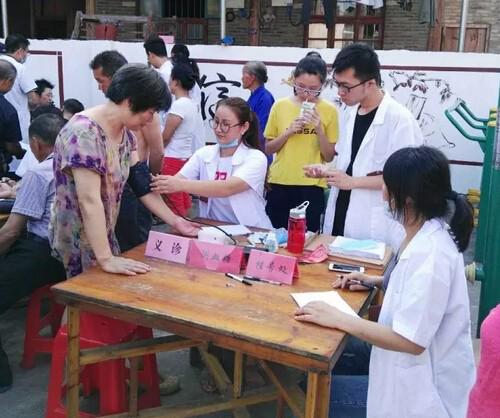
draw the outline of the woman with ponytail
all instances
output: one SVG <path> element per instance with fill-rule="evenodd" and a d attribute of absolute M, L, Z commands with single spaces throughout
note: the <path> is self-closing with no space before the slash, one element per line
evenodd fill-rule
<path fill-rule="evenodd" d="M 161 193 L 184 192 L 202 197 L 200 204 L 200 216 L 212 219 L 250 226 L 272 228 L 271 223 L 265 212 L 264 187 L 267 170 L 267 159 L 259 147 L 258 121 L 246 102 L 241 98 L 233 97 L 218 101 L 214 118 L 210 122 L 216 136 L 217 144 L 203 147 L 196 152 L 175 176 L 162 175 L 153 177 L 152 190 Z"/>
<path fill-rule="evenodd" d="M 205 145 L 203 120 L 197 109 L 197 105 L 189 96 L 189 92 L 194 86 L 196 77 L 189 66 L 181 63 L 173 65 L 169 83 L 170 92 L 175 96 L 175 100 L 167 113 L 162 134 L 164 149 L 164 156 L 161 174 L 168 175 L 176 175 L 197 149 Z M 182 216 L 186 216 L 191 206 L 191 198 L 188 193 L 181 192 L 169 194 L 165 199 L 170 208 Z"/>
<path fill-rule="evenodd" d="M 474 381 L 475 370 L 471 340 L 469 303 L 462 252 L 467 248 L 473 226 L 473 210 L 464 197 L 451 190 L 449 164 L 444 154 L 434 148 L 423 146 L 416 148 L 402 148 L 388 158 L 383 170 L 383 192 L 389 214 L 403 225 L 406 234 L 392 270 L 386 273 L 386 278 L 355 273 L 340 277 L 332 287 L 353 290 L 367 290 L 351 280 L 358 280 L 386 289 L 378 323 L 347 315 L 328 305 L 321 303 L 311 303 L 296 312 L 295 319 L 338 329 L 372 344 L 366 399 L 368 417 L 430 417 L 436 418 L 465 417 L 467 409 L 468 393 Z M 335 416 L 335 405 L 331 404 L 332 416 Z M 363 401 L 363 394 L 358 393 L 358 401 Z M 333 392 L 340 389 L 338 380 Z"/>
<path fill-rule="evenodd" d="M 192 100 L 198 105 L 200 112 L 201 106 L 201 92 L 199 78 L 200 80 L 200 71 L 198 66 L 195 60 L 190 58 L 190 54 L 189 50 L 186 45 L 182 44 L 174 44 L 171 51 L 171 58 L 172 64 L 184 64 L 189 65 L 195 77 L 195 82 L 193 86 L 189 91 L 189 95 Z"/>

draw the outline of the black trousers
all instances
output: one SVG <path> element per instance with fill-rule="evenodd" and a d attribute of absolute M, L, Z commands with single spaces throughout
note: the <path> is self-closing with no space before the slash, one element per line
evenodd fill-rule
<path fill-rule="evenodd" d="M 290 209 L 294 208 L 307 200 L 310 202 L 306 212 L 307 230 L 315 232 L 320 229 L 320 218 L 325 209 L 324 189 L 317 186 L 294 186 L 274 184 L 269 184 L 270 189 L 267 193 L 267 200 L 266 211 L 274 228 L 288 228 L 288 221 Z"/>
<path fill-rule="evenodd" d="M 152 224 L 152 218 L 151 214 L 138 199 L 130 187 L 126 184 L 123 191 L 121 202 L 120 209 L 115 228 L 115 232 L 120 248 L 121 252 L 125 252 L 146 241 L 148 237 Z"/>
<path fill-rule="evenodd" d="M 20 299 L 29 295 L 38 288 L 51 283 L 55 283 L 65 279 L 65 271 L 63 265 L 57 260 L 51 256 L 51 250 L 48 241 L 44 240 L 36 240 L 23 238 L 16 241 L 12 246 L 8 252 L 0 257 L 0 314 L 4 312 Z"/>

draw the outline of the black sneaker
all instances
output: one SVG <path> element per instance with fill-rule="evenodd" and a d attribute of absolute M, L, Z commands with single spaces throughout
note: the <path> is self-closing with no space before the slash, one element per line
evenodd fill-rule
<path fill-rule="evenodd" d="M 3 349 L 0 338 L 0 393 L 6 392 L 8 390 L 12 387 L 12 383 L 13 379 L 12 372 L 9 364 L 7 355 Z"/>

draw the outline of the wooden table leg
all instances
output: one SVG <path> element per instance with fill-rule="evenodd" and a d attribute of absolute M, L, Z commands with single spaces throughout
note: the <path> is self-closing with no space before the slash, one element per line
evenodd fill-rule
<path fill-rule="evenodd" d="M 286 403 L 283 397 L 284 396 L 279 395 L 278 400 L 277 398 L 276 416 L 274 417 L 279 418 L 284 418 L 285 407 Z"/>
<path fill-rule="evenodd" d="M 80 314 L 79 309 L 68 305 L 68 332 L 67 373 L 67 418 L 79 418 L 79 384 L 80 362 L 80 346 L 79 342 L 80 320 Z"/>
<path fill-rule="evenodd" d="M 312 372 L 308 372 L 308 377 L 306 401 L 306 405 L 305 418 L 328 418 L 329 412 L 330 389 L 331 381 L 331 373 L 321 374 Z"/>
<path fill-rule="evenodd" d="M 139 361 L 139 357 L 134 357 L 129 359 L 130 363 L 130 372 L 129 384 L 130 388 L 129 393 L 129 417 L 138 417 L 138 379 Z"/>
<path fill-rule="evenodd" d="M 244 356 L 242 352 L 235 351 L 234 365 L 233 388 L 233 398 L 240 398 L 242 394 L 243 379 L 244 371 Z"/>

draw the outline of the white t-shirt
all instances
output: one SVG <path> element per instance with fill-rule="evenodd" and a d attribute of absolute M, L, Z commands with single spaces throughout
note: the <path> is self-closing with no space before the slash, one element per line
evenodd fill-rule
<path fill-rule="evenodd" d="M 401 417 L 410 418 L 461 418 L 466 416 L 469 392 L 475 379 L 475 368 L 471 341 L 469 301 L 462 254 L 458 250 L 442 222 L 436 219 L 431 219 L 425 223 L 402 253 L 392 273 L 384 299 L 378 322 L 391 328 L 394 332 L 426 349 L 420 356 L 373 347 L 370 359 L 367 418 Z"/>
<path fill-rule="evenodd" d="M 167 84 L 167 86 L 168 86 L 170 79 L 170 78 L 172 67 L 171 61 L 167 59 L 157 70 L 161 75 L 164 80 Z"/>
<path fill-rule="evenodd" d="M 182 123 L 178 126 L 164 152 L 164 156 L 169 157 L 187 159 L 198 149 L 205 144 L 202 143 L 203 125 L 203 121 L 196 105 L 193 100 L 187 97 L 181 97 L 172 103 L 172 107 L 168 113 L 182 118 Z"/>
<path fill-rule="evenodd" d="M 33 78 L 27 74 L 25 66 L 8 55 L 1 55 L 0 58 L 14 65 L 17 71 L 17 75 L 12 88 L 9 92 L 5 94 L 5 98 L 14 106 L 18 113 L 19 123 L 23 141 L 27 143 L 29 142 L 28 131 L 30 120 L 30 113 L 28 107 L 28 99 L 27 94 L 36 89 L 37 86 Z"/>
<path fill-rule="evenodd" d="M 25 145 L 23 142 L 21 145 L 26 152 L 16 169 L 15 174 L 20 177 L 23 177 L 26 172 L 33 169 L 38 166 L 39 162 L 34 155 L 30 147 Z"/>
<path fill-rule="evenodd" d="M 238 220 L 228 198 L 211 198 L 211 206 L 208 214 L 208 218 L 238 224 Z M 217 170 L 213 180 L 218 180 L 222 181 L 227 180 L 231 177 L 232 171 L 232 156 L 228 157 L 221 157 L 219 160 Z"/>
<path fill-rule="evenodd" d="M 173 66 L 170 60 L 168 60 L 160 66 L 157 70 L 161 75 L 165 82 L 169 85 L 171 73 Z M 189 92 L 189 96 L 194 102 L 197 105 L 198 111 L 201 115 L 201 89 L 196 82 L 193 88 Z M 171 99 L 175 100 L 175 96 Z"/>

